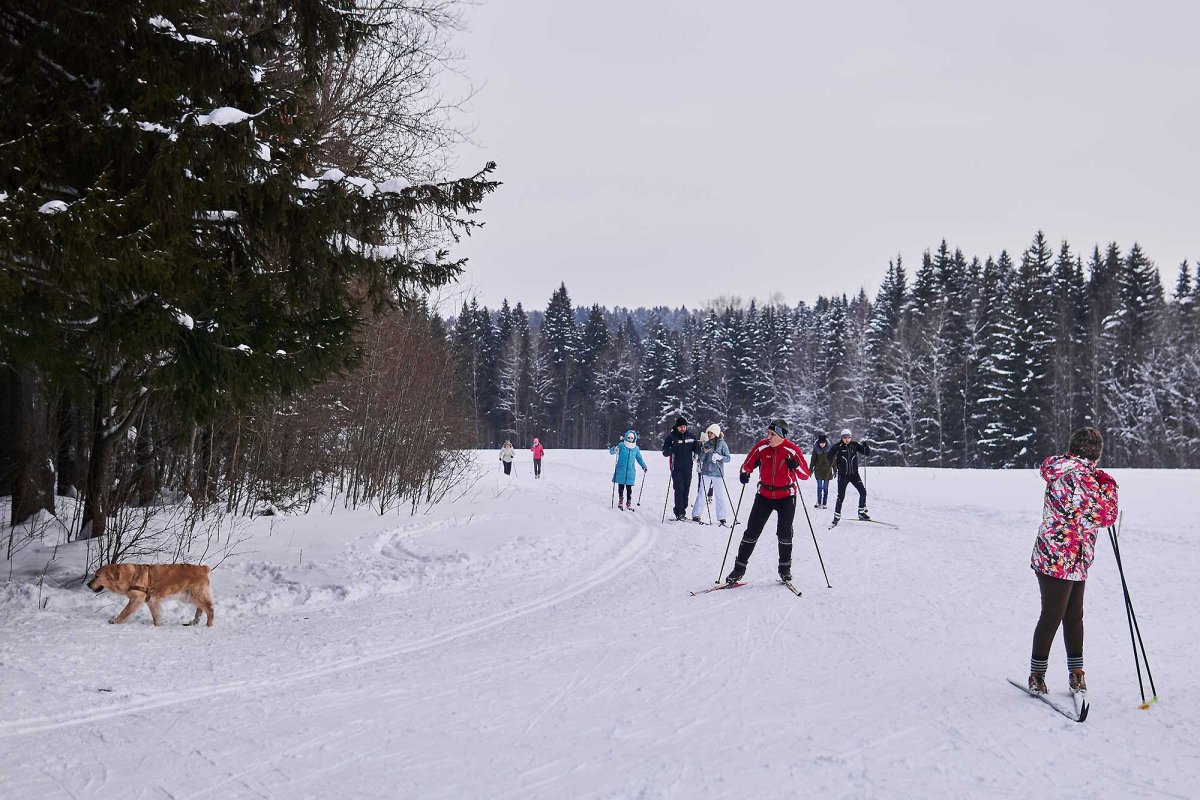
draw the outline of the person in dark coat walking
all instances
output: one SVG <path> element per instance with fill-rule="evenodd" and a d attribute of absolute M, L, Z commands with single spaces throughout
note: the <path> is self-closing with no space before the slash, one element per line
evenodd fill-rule
<path fill-rule="evenodd" d="M 688 433 L 688 421 L 680 415 L 676 420 L 672 432 L 665 437 L 662 450 L 664 457 L 670 458 L 671 473 L 674 490 L 674 503 L 673 510 L 676 520 L 685 520 L 692 477 L 693 461 L 701 452 L 702 446 L 696 436 Z"/>
<path fill-rule="evenodd" d="M 812 450 L 811 460 L 812 474 L 816 481 L 817 499 L 814 508 L 822 509 L 827 508 L 829 489 L 829 484 L 834 475 L 834 468 L 830 445 L 826 433 L 820 433 Z"/>
<path fill-rule="evenodd" d="M 838 493 L 832 525 L 837 525 L 840 520 L 842 507 L 848 485 L 854 485 L 859 492 L 858 517 L 863 520 L 870 520 L 866 505 L 867 491 L 859 473 L 860 455 L 870 455 L 870 449 L 867 444 L 853 441 L 851 432 L 848 428 L 841 431 L 840 441 L 831 448 L 831 454 L 838 483 Z"/>
<path fill-rule="evenodd" d="M 795 481 L 808 479 L 810 475 L 809 467 L 799 447 L 786 439 L 787 429 L 784 419 L 776 419 L 769 424 L 767 437 L 754 445 L 740 468 L 739 479 L 743 484 L 748 484 L 753 470 L 759 468 L 759 483 L 747 524 L 732 570 L 726 578 L 726 583 L 737 583 L 745 574 L 749 559 L 772 511 L 777 512 L 777 533 L 779 553 L 778 573 L 781 580 L 790 582 L 793 526 L 798 491 Z"/>

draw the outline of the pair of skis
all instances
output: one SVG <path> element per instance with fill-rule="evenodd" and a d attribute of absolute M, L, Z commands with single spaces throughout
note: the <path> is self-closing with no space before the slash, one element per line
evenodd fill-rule
<path fill-rule="evenodd" d="M 689 592 L 692 596 L 696 596 L 716 591 L 735 588 L 747 585 L 747 582 L 737 581 L 739 582 L 724 583 L 702 589 Z M 795 596 L 802 596 L 801 591 L 796 587 L 792 581 L 788 581 L 780 580 L 779 582 L 791 591 Z"/>
<path fill-rule="evenodd" d="M 1059 713 L 1075 722 L 1082 723 L 1087 719 L 1090 709 L 1090 705 L 1086 697 L 1086 691 L 1071 693 L 1073 708 L 1069 708 L 1064 704 L 1045 693 L 1036 692 L 1028 688 L 1028 686 L 1009 677 L 1008 682 L 1028 695 L 1039 699 Z"/>

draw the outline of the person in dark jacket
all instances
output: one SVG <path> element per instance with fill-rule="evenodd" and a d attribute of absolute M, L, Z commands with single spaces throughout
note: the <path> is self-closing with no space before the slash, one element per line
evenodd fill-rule
<path fill-rule="evenodd" d="M 760 470 L 758 488 L 743 537 L 732 570 L 726 578 L 726 583 L 737 583 L 745 574 L 749 559 L 772 511 L 777 512 L 777 533 L 779 552 L 778 573 L 781 580 L 790 582 L 793 525 L 798 493 L 795 481 L 808 479 L 810 475 L 809 467 L 799 447 L 787 439 L 787 426 L 783 419 L 775 419 L 768 427 L 767 438 L 761 440 L 752 447 L 739 471 L 739 481 L 747 485 L 756 466 Z"/>
<path fill-rule="evenodd" d="M 859 473 L 860 455 L 870 455 L 870 450 L 868 444 L 856 442 L 852 438 L 852 433 L 848 428 L 841 431 L 840 441 L 832 447 L 830 452 L 838 482 L 838 493 L 832 525 L 837 525 L 841 517 L 841 512 L 847 486 L 853 484 L 859 493 L 858 518 L 864 520 L 870 520 L 866 505 L 867 491 Z"/>
<path fill-rule="evenodd" d="M 826 509 L 829 491 L 829 483 L 833 479 L 834 469 L 830 443 L 826 434 L 822 432 L 818 436 L 813 448 L 811 459 L 812 475 L 816 480 L 817 500 L 813 508 Z"/>
<path fill-rule="evenodd" d="M 674 490 L 674 515 L 677 520 L 685 520 L 687 510 L 694 458 L 701 453 L 702 446 L 696 436 L 688 433 L 688 421 L 680 415 L 676 420 L 672 432 L 665 437 L 662 450 L 664 457 L 670 458 L 671 473 Z"/>

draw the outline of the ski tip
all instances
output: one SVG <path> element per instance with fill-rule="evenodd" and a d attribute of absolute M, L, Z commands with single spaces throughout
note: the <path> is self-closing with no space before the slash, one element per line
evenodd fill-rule
<path fill-rule="evenodd" d="M 1081 723 L 1086 720 L 1090 711 L 1090 703 L 1085 702 L 1082 707 L 1079 713 L 1076 721 Z"/>

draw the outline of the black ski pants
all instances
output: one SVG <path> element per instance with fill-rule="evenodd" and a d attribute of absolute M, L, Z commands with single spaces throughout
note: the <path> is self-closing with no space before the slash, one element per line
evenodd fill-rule
<path fill-rule="evenodd" d="M 858 510 L 866 510 L 867 490 L 859 475 L 846 475 L 839 472 L 838 477 L 838 490 L 835 508 L 835 515 L 841 515 L 843 502 L 846 494 L 847 485 L 853 485 L 859 492 Z"/>
<path fill-rule="evenodd" d="M 540 477 L 541 471 L 541 459 L 536 457 L 533 461 L 534 467 L 534 473 L 535 477 Z"/>
<path fill-rule="evenodd" d="M 692 472 L 690 461 L 686 470 L 672 470 L 672 476 L 674 495 L 673 513 L 676 517 L 686 514 L 689 504 L 689 496 Z"/>
<path fill-rule="evenodd" d="M 506 460 L 503 464 L 504 475 L 510 475 L 512 467 L 512 462 Z"/>
<path fill-rule="evenodd" d="M 793 534 L 793 524 L 797 501 L 795 496 L 778 499 L 769 499 L 758 493 L 755 498 L 735 561 L 735 565 L 743 570 L 747 567 L 749 559 L 772 511 L 777 513 L 777 533 L 779 554 L 778 570 L 790 572 Z"/>
<path fill-rule="evenodd" d="M 1041 614 L 1035 629 L 1032 648 L 1032 657 L 1039 660 L 1048 660 L 1054 638 L 1061 623 L 1063 630 L 1065 647 L 1068 657 L 1081 657 L 1083 653 L 1084 633 L 1083 606 L 1086 581 L 1073 581 L 1055 578 L 1036 572 L 1041 598 Z"/>
<path fill-rule="evenodd" d="M 626 502 L 626 498 L 629 503 L 632 504 L 633 485 L 619 484 L 618 482 L 617 487 L 617 492 L 618 502 L 621 503 Z"/>

